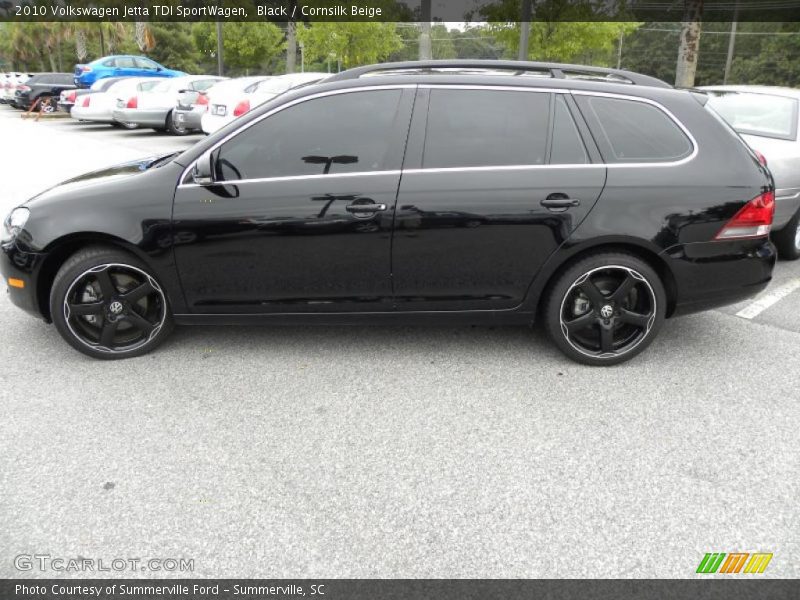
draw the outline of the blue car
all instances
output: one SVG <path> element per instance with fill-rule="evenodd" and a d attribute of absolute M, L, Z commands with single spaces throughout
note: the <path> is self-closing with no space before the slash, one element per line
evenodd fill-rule
<path fill-rule="evenodd" d="M 128 76 L 139 77 L 177 77 L 187 75 L 183 72 L 169 69 L 146 57 L 126 55 L 117 55 L 100 58 L 88 64 L 76 64 L 74 72 L 74 82 L 77 87 L 87 88 L 100 79 L 111 77 L 124 77 Z"/>

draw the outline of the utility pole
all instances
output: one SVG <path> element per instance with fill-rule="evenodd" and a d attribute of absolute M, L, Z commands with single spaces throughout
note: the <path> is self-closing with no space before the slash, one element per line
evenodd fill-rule
<path fill-rule="evenodd" d="M 520 35 L 520 42 L 518 52 L 518 59 L 521 61 L 525 61 L 529 59 L 528 55 L 530 34 L 532 13 L 532 0 L 522 0 L 521 28 Z"/>
<path fill-rule="evenodd" d="M 680 36 L 680 43 L 676 71 L 676 81 L 675 86 L 681 88 L 694 87 L 698 59 L 703 7 L 703 0 L 684 0 L 684 14 Z"/>
<path fill-rule="evenodd" d="M 421 28 L 419 40 L 419 60 L 432 60 L 431 22 L 431 0 L 422 0 L 421 5 Z"/>
<path fill-rule="evenodd" d="M 223 50 L 223 38 L 222 21 L 216 21 L 217 49 L 217 59 L 218 75 L 222 77 L 224 73 Z"/>
<path fill-rule="evenodd" d="M 739 4 L 738 0 L 735 6 L 733 20 L 731 26 L 731 30 L 725 67 L 723 83 L 725 85 L 728 83 L 732 66 L 732 62 L 734 54 L 737 29 L 738 25 Z"/>

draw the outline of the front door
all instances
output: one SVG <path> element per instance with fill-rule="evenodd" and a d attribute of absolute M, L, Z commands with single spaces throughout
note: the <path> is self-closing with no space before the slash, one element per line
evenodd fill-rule
<path fill-rule="evenodd" d="M 293 103 L 248 126 L 213 151 L 215 183 L 206 187 L 183 181 L 176 191 L 173 220 L 176 260 L 189 309 L 194 313 L 243 313 L 347 312 L 393 310 L 390 270 L 391 228 L 414 90 L 399 88 L 336 92 Z"/>
<path fill-rule="evenodd" d="M 392 257 L 394 287 L 398 310 L 412 311 L 507 309 L 519 306 L 539 268 L 580 223 L 598 199 L 605 182 L 605 165 L 594 163 L 571 111 L 569 94 L 518 88 L 431 87 L 418 92 L 412 131 L 397 204 Z M 427 105 L 427 120 L 419 116 Z"/>

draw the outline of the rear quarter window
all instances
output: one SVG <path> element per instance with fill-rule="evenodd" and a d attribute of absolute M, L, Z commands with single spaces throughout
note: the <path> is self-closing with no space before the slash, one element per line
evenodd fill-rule
<path fill-rule="evenodd" d="M 691 155 L 693 148 L 692 142 L 676 122 L 657 106 L 640 101 L 596 96 L 580 96 L 576 99 L 592 127 L 606 163 L 615 163 L 675 162 Z"/>

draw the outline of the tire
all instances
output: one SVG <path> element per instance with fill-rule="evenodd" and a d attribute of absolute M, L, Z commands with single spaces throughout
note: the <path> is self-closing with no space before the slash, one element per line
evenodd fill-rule
<path fill-rule="evenodd" d="M 132 254 L 110 247 L 94 246 L 79 251 L 68 259 L 59 270 L 54 280 L 50 297 L 50 308 L 52 319 L 60 335 L 75 349 L 91 357 L 101 359 L 120 359 L 143 355 L 157 347 L 168 335 L 174 326 L 167 297 L 147 266 Z"/>
<path fill-rule="evenodd" d="M 632 255 L 618 252 L 599 252 L 585 257 L 568 267 L 546 291 L 543 312 L 544 327 L 554 343 L 566 356 L 579 363 L 594 366 L 607 366 L 619 364 L 635 357 L 651 343 L 662 326 L 666 315 L 667 300 L 664 286 L 657 273 L 644 261 Z"/>
<path fill-rule="evenodd" d="M 772 240 L 776 247 L 781 258 L 785 260 L 797 260 L 800 256 L 800 211 L 798 211 L 788 223 L 780 230 L 772 234 Z"/>
<path fill-rule="evenodd" d="M 174 118 L 175 114 L 174 111 L 170 111 L 166 119 L 166 130 L 171 134 L 177 136 L 184 136 L 188 134 L 189 130 L 182 126 L 180 126 L 176 123 Z"/>

